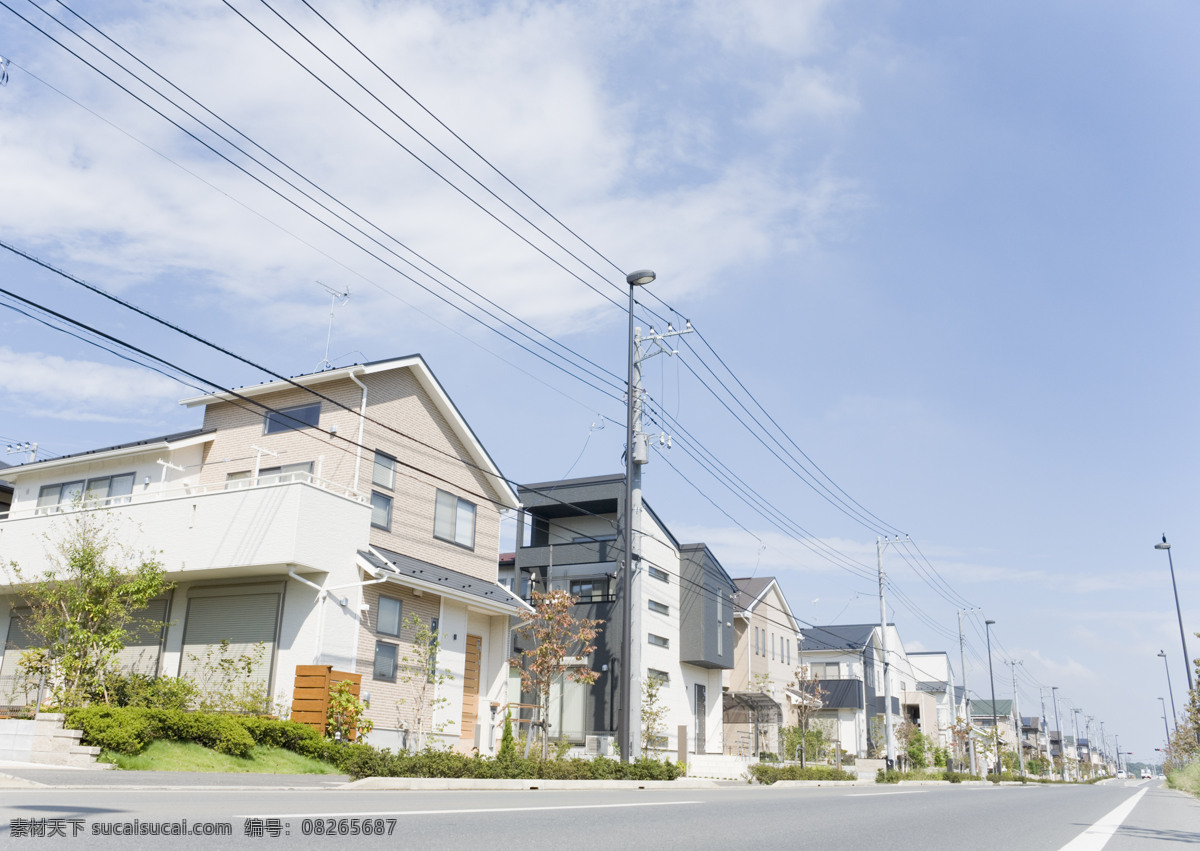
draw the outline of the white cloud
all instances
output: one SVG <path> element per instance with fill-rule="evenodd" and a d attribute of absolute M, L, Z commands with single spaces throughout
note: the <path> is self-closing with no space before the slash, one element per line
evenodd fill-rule
<path fill-rule="evenodd" d="M 157 417 L 165 406 L 173 403 L 184 389 L 181 384 L 158 374 L 131 366 L 121 366 L 82 360 L 71 360 L 55 355 L 15 352 L 6 347 L 0 347 L 0 394 L 6 395 L 2 406 L 11 410 L 18 409 L 26 415 L 85 421 L 121 422 L 129 412 L 145 410 Z"/>
<path fill-rule="evenodd" d="M 768 135 L 734 144 L 704 117 L 675 129 L 662 118 L 674 94 L 649 85 L 626 90 L 612 87 L 613 50 L 645 26 L 667 27 L 672 16 L 648 16 L 639 8 L 554 4 L 369 5 L 346 2 L 332 11 L 335 23 L 454 129 L 539 200 L 613 258 L 653 258 L 667 298 L 705 291 L 737 264 L 783 249 L 803 250 L 835 235 L 863 202 L 862 189 L 821 162 L 782 164 Z M 306 313 L 313 328 L 321 324 L 320 299 L 314 279 L 351 284 L 373 326 L 403 321 L 410 302 L 462 321 L 411 285 L 227 165 L 53 47 L 28 62 L 37 73 L 121 127 L 115 130 L 17 71 L 6 93 L 12 108 L 0 132 L 0 153 L 8 167 L 0 223 L 15 239 L 116 290 L 187 278 L 189 289 L 219 313 L 236 299 L 235 321 L 280 328 Z M 200 100 L 420 252 L 522 316 L 564 334 L 605 306 L 601 299 L 512 236 L 354 114 L 229 11 L 162 2 L 132 18 L 100 21 L 116 38 Z M 825 3 L 750 4 L 734 13 L 723 4 L 698 3 L 693 21 L 719 35 L 725 53 L 707 51 L 708 62 L 736 64 L 748 44 L 788 54 L 808 52 L 818 34 Z M 566 241 L 562 230 L 470 155 L 335 37 L 322 33 L 321 43 L 381 97 L 540 225 Z M 380 124 L 492 210 L 497 203 L 262 12 L 259 22 Z M 827 72 L 813 65 L 795 69 L 783 84 L 810 113 L 824 115 L 847 108 Z M 510 212 L 504 221 L 542 245 L 550 245 Z M 595 277 L 553 246 L 546 250 L 591 282 Z M 621 276 L 576 244 L 583 257 L 614 282 Z M 130 140 L 125 130 L 165 154 L 173 164 Z M 734 107 L 752 125 L 757 105 Z M 378 334 L 365 320 L 355 330 Z"/>

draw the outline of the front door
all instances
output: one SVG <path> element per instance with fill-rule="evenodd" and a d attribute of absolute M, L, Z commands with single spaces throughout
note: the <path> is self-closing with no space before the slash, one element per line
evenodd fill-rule
<path fill-rule="evenodd" d="M 471 749 L 475 744 L 475 729 L 478 718 L 478 711 L 482 649 L 482 637 L 468 634 L 466 638 L 466 650 L 463 689 L 463 708 L 462 712 L 460 745 Z"/>
<path fill-rule="evenodd" d="M 705 723 L 707 711 L 706 706 L 706 686 L 701 684 L 695 684 L 695 728 L 696 732 L 695 753 L 699 755 L 706 753 L 705 742 L 706 742 Z"/>

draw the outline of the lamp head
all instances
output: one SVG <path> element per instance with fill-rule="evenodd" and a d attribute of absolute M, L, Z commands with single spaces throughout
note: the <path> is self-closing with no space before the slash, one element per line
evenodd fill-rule
<path fill-rule="evenodd" d="M 993 620 L 985 620 L 985 625 L 994 625 L 996 622 Z"/>
<path fill-rule="evenodd" d="M 1155 545 L 1155 549 L 1162 550 L 1170 550 L 1170 545 L 1167 541 L 1165 533 L 1162 536 L 1162 542 Z"/>
<path fill-rule="evenodd" d="M 656 278 L 655 271 L 648 270 L 640 270 L 629 273 L 626 278 L 627 282 L 630 286 L 643 286 L 653 282 Z"/>
<path fill-rule="evenodd" d="M 1165 651 L 1160 650 L 1160 652 L 1156 655 L 1165 659 L 1166 657 Z"/>

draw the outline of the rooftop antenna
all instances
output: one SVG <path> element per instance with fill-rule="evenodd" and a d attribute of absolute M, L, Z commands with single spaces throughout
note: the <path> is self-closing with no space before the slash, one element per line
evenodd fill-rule
<path fill-rule="evenodd" d="M 351 295 L 348 285 L 341 292 L 319 281 L 315 281 L 331 295 L 331 305 L 324 358 L 319 367 L 320 371 L 332 370 L 332 364 L 329 359 L 329 349 L 335 308 L 345 304 Z"/>

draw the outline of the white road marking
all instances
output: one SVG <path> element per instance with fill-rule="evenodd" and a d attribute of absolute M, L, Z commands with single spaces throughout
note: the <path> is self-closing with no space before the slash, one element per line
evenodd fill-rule
<path fill-rule="evenodd" d="M 926 790 L 899 790 L 895 791 L 866 793 L 849 793 L 847 797 L 862 797 L 873 796 L 892 795 L 915 794 L 924 794 Z"/>
<path fill-rule="evenodd" d="M 1100 851 L 1107 843 L 1148 790 L 1143 788 L 1124 802 L 1105 815 L 1070 842 L 1063 846 L 1059 851 Z"/>
<path fill-rule="evenodd" d="M 271 817 L 280 818 L 340 819 L 347 818 L 418 816 L 453 814 L 469 814 L 598 809 L 685 805 L 701 804 L 701 801 L 662 801 L 621 804 L 604 804 L 483 808 L 364 812 L 348 811 L 332 813 L 267 814 Z M 266 818 L 262 812 L 251 815 L 233 816 L 237 818 Z"/>

